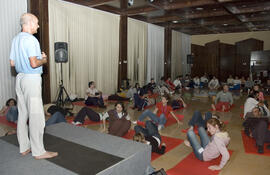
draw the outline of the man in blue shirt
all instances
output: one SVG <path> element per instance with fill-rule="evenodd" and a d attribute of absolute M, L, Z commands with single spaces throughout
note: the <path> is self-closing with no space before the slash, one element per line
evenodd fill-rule
<path fill-rule="evenodd" d="M 40 46 L 38 40 L 32 35 L 37 32 L 38 27 L 39 29 L 38 21 L 37 17 L 29 13 L 24 13 L 20 19 L 20 23 L 22 28 L 22 32 L 15 36 L 12 42 L 10 57 L 10 62 L 11 66 L 15 66 L 17 72 L 16 81 L 16 92 L 18 100 L 18 110 L 19 112 L 17 128 L 17 135 L 20 148 L 20 154 L 25 155 L 31 151 L 33 156 L 37 159 L 51 158 L 56 156 L 59 154 L 56 152 L 49 152 L 45 150 L 43 142 L 43 138 L 45 123 L 45 119 L 41 94 L 41 83 L 42 65 L 47 63 L 47 56 L 43 51 L 41 54 Z M 29 128 L 28 128 L 27 121 L 29 118 Z M 29 129 L 29 137 L 28 135 L 28 131 Z"/>

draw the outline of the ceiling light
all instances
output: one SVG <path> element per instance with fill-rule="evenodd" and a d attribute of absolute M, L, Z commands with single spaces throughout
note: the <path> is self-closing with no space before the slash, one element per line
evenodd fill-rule
<path fill-rule="evenodd" d="M 248 6 L 245 5 L 240 6 L 244 8 Z"/>
<path fill-rule="evenodd" d="M 226 23 L 224 23 L 223 26 L 228 26 L 228 24 Z"/>
<path fill-rule="evenodd" d="M 178 23 L 180 21 L 175 21 L 177 20 L 171 22 L 175 23 Z"/>
<path fill-rule="evenodd" d="M 216 11 L 218 9 L 214 8 L 213 11 Z"/>
<path fill-rule="evenodd" d="M 202 7 L 198 7 L 197 6 L 196 10 L 200 11 L 204 9 Z"/>

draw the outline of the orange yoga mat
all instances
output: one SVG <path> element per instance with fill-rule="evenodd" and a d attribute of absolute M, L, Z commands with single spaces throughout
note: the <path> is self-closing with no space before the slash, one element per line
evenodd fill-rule
<path fill-rule="evenodd" d="M 218 175 L 220 171 L 213 171 L 207 168 L 210 166 L 213 165 L 219 165 L 221 158 L 221 156 L 213 160 L 205 162 L 201 161 L 195 157 L 194 153 L 193 152 L 191 153 L 179 163 L 174 167 L 170 169 L 166 172 L 169 175 Z M 233 151 L 231 151 L 229 150 L 230 155 L 231 155 Z"/>
<path fill-rule="evenodd" d="M 85 102 L 83 101 L 78 101 L 76 102 L 72 102 L 73 105 L 81 106 L 93 108 L 98 108 L 98 106 L 94 106 L 94 105 L 89 106 L 85 105 Z"/>
<path fill-rule="evenodd" d="M 255 154 L 259 155 L 270 156 L 270 150 L 265 147 L 269 144 L 264 144 L 264 154 L 261 154 L 257 153 L 257 149 L 256 144 L 254 139 L 247 136 L 244 132 L 245 131 L 241 131 L 243 144 L 244 146 L 245 152 L 251 154 Z"/>
<path fill-rule="evenodd" d="M 215 110 L 218 112 L 230 112 L 231 109 L 234 108 L 235 105 L 233 104 L 230 108 L 224 111 L 220 110 Z M 212 108 L 209 110 L 214 111 Z"/>
<path fill-rule="evenodd" d="M 174 148 L 179 145 L 183 142 L 183 140 L 175 138 L 165 136 L 161 136 L 162 140 L 163 141 L 161 142 L 166 144 L 166 147 L 165 154 Z M 128 139 L 133 139 L 133 134 L 134 136 L 135 132 L 134 130 L 129 130 L 129 132 L 124 136 L 122 137 Z M 161 156 L 163 155 L 161 155 L 156 153 L 152 153 L 152 157 L 151 160 L 153 161 Z"/>
<path fill-rule="evenodd" d="M 0 116 L 0 122 L 1 124 L 9 126 L 13 128 L 17 128 L 17 124 L 16 123 L 7 121 L 5 116 Z"/>

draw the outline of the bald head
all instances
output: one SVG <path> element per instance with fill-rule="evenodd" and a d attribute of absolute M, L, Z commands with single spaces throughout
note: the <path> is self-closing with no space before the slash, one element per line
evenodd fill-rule
<path fill-rule="evenodd" d="M 22 14 L 22 15 L 20 19 L 20 24 L 22 28 L 23 31 L 26 32 L 33 34 L 36 33 L 38 28 L 39 28 L 38 24 L 38 20 L 36 16 L 30 13 L 26 13 Z"/>

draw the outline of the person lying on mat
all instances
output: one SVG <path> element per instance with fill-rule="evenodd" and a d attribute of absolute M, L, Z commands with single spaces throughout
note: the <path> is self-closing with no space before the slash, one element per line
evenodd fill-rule
<path fill-rule="evenodd" d="M 160 130 L 165 127 L 163 126 L 166 124 L 167 118 L 170 114 L 174 117 L 178 124 L 178 125 L 182 124 L 175 115 L 171 106 L 168 105 L 169 99 L 170 101 L 170 96 L 167 94 L 166 94 L 161 97 L 161 102 L 157 103 L 155 108 L 154 112 L 152 112 L 149 110 L 144 111 L 140 116 L 139 115 L 138 121 L 142 121 L 147 117 L 149 117 L 157 126 L 158 124 L 158 130 Z M 135 121 L 134 123 L 136 123 Z"/>
<path fill-rule="evenodd" d="M 228 85 L 223 85 L 223 90 L 218 93 L 215 99 L 215 104 L 212 104 L 212 108 L 214 111 L 219 110 L 224 111 L 222 112 L 229 110 L 231 107 L 233 103 L 233 99 L 232 95 L 229 91 L 229 89 Z"/>
<path fill-rule="evenodd" d="M 115 109 L 111 110 L 107 112 L 103 115 L 103 118 L 104 132 L 106 128 L 106 120 L 108 117 L 109 123 L 108 132 L 109 134 L 121 137 L 125 135 L 127 133 L 131 126 L 130 117 L 126 111 L 125 108 L 124 104 L 121 102 L 116 102 L 115 105 Z"/>
<path fill-rule="evenodd" d="M 162 143 L 161 137 L 158 131 L 158 130 L 157 126 L 151 121 L 149 120 L 145 122 L 145 127 L 139 126 L 141 125 L 137 125 L 134 127 L 135 133 L 134 137 L 133 135 L 133 140 L 138 142 L 145 143 L 152 146 L 152 152 L 154 152 L 160 154 L 164 154 L 166 149 L 166 144 L 164 143 Z"/>
<path fill-rule="evenodd" d="M 1 109 L 0 114 L 1 115 L 6 116 L 7 121 L 17 123 L 18 117 L 18 109 L 16 105 L 17 105 L 17 103 L 15 99 L 11 98 L 7 100 L 5 106 Z"/>
<path fill-rule="evenodd" d="M 259 101 L 259 93 L 258 91 L 254 91 L 251 93 L 250 94 L 245 102 L 244 107 L 244 120 L 248 112 L 252 112 L 252 109 L 256 107 L 260 107 L 259 108 L 263 116 L 270 116 L 270 112 L 269 110 L 264 103 L 260 102 Z"/>
<path fill-rule="evenodd" d="M 86 91 L 87 96 L 85 102 L 86 105 L 88 106 L 95 105 L 93 106 L 98 106 L 102 108 L 106 108 L 106 105 L 105 107 L 102 95 L 102 92 L 96 89 L 95 84 L 95 83 L 96 82 L 92 81 L 88 83 L 89 88 Z"/>
<path fill-rule="evenodd" d="M 103 116 L 102 113 L 98 113 L 93 110 L 92 109 L 87 107 L 83 107 L 77 114 L 72 123 L 72 124 L 77 125 L 83 124 L 85 120 L 86 115 L 91 121 L 98 122 L 103 120 Z"/>
<path fill-rule="evenodd" d="M 221 170 L 226 164 L 230 157 L 230 155 L 228 151 L 226 146 L 229 144 L 230 138 L 228 134 L 225 130 L 225 126 L 224 123 L 215 118 L 210 118 L 212 119 L 207 120 L 207 130 L 210 135 L 211 135 L 211 140 L 209 137 L 204 127 L 200 127 L 198 128 L 198 132 L 200 137 L 201 143 L 198 142 L 196 135 L 192 129 L 187 132 L 187 136 L 190 143 L 193 149 L 193 151 L 195 155 L 199 160 L 204 161 L 210 161 L 220 156 L 221 154 L 222 158 L 221 161 L 219 165 L 212 165 L 208 167 L 211 170 Z"/>
<path fill-rule="evenodd" d="M 247 113 L 245 121 L 243 122 L 244 130 L 245 134 L 250 137 L 255 139 L 257 148 L 258 148 L 257 152 L 261 154 L 265 153 L 264 152 L 264 144 L 266 143 L 270 143 L 270 130 L 268 129 L 269 121 L 268 123 L 268 118 L 264 117 L 263 118 L 259 108 L 257 107 L 256 107 L 252 109 L 252 112 L 249 112 Z M 270 149 L 270 144 L 266 147 Z"/>
<path fill-rule="evenodd" d="M 171 82 L 171 78 L 169 77 L 168 77 L 165 82 L 167 84 L 167 88 L 168 86 L 170 90 L 173 91 L 176 89 L 175 85 Z"/>
<path fill-rule="evenodd" d="M 210 112 L 206 112 L 204 116 L 202 116 L 201 112 L 198 110 L 196 110 L 193 114 L 191 119 L 189 120 L 188 125 L 190 126 L 189 130 L 193 130 L 196 126 L 198 127 L 202 127 L 206 129 L 207 129 L 207 125 L 206 124 L 209 119 L 214 118 L 218 119 L 220 118 L 219 116 L 215 114 L 216 115 L 212 115 L 212 113 Z M 185 140 L 184 143 L 185 145 L 190 147 L 190 142 L 187 140 Z"/>
<path fill-rule="evenodd" d="M 257 84 L 253 86 L 253 91 L 258 91 L 259 92 L 258 101 L 265 104 L 266 106 L 267 107 L 268 107 L 268 103 L 266 99 L 265 101 L 264 94 L 261 90 L 259 85 Z"/>
<path fill-rule="evenodd" d="M 142 96 L 141 97 L 138 93 L 134 93 L 134 105 L 133 109 L 138 108 L 138 112 L 139 111 L 143 110 L 146 106 L 153 104 L 149 98 L 147 96 L 149 95 L 145 94 Z"/>
<path fill-rule="evenodd" d="M 173 109 L 174 110 L 184 108 L 188 107 L 187 106 L 183 99 L 182 98 L 179 94 L 177 94 L 173 96 L 172 104 L 171 105 Z"/>

